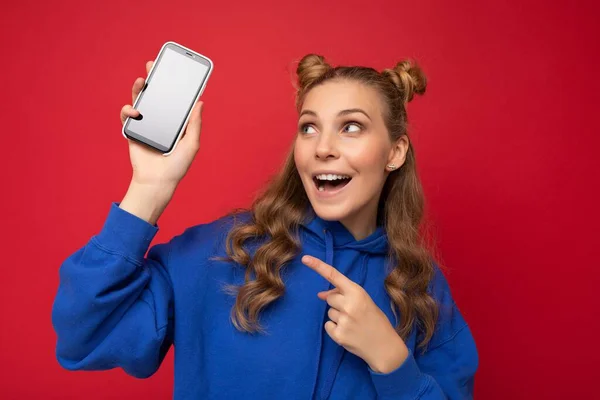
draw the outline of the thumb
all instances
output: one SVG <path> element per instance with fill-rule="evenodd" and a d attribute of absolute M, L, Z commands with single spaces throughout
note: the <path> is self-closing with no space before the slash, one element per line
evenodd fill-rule
<path fill-rule="evenodd" d="M 320 292 L 316 295 L 322 300 L 326 300 L 329 295 L 335 293 L 339 293 L 339 289 L 338 288 L 335 288 L 325 291 Z"/>

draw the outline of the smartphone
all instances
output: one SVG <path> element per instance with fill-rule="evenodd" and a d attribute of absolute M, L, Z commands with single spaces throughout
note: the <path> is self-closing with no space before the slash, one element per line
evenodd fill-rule
<path fill-rule="evenodd" d="M 140 115 L 135 118 L 127 118 L 122 129 L 123 136 L 154 148 L 166 156 L 173 152 L 187 125 L 192 110 L 205 88 L 213 69 L 213 63 L 209 58 L 179 44 L 169 40 L 162 47 L 148 75 L 145 84 L 132 106 L 139 111 Z"/>

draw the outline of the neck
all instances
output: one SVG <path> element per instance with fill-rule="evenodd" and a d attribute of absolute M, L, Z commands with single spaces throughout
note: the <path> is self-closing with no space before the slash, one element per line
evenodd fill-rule
<path fill-rule="evenodd" d="M 376 196 L 364 206 L 352 214 L 340 220 L 340 221 L 351 233 L 357 241 L 365 238 L 374 233 L 377 228 L 377 219 L 379 196 Z"/>
<path fill-rule="evenodd" d="M 349 216 L 341 220 L 340 221 L 353 236 L 357 241 L 361 240 L 369 236 L 376 231 L 376 214 L 366 218 L 359 213 L 359 214 Z"/>

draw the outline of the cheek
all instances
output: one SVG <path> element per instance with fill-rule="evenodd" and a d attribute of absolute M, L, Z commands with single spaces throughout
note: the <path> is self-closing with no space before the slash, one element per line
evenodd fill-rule
<path fill-rule="evenodd" d="M 296 142 L 294 146 L 294 159 L 297 170 L 301 173 L 305 171 L 307 164 L 308 161 L 307 154 L 308 156 L 306 146 L 303 146 L 297 142 Z"/>
<path fill-rule="evenodd" d="M 370 148 L 365 146 L 355 151 L 347 153 L 347 158 L 350 165 L 362 175 L 368 175 L 373 178 L 373 174 L 382 174 L 385 160 L 385 155 L 377 149 Z"/>
<path fill-rule="evenodd" d="M 359 151 L 355 151 L 347 153 L 347 159 L 352 169 L 358 172 L 359 179 L 357 182 L 359 185 L 358 191 L 366 198 L 370 198 L 375 195 L 382 187 L 385 182 L 385 161 L 388 154 L 378 146 L 365 146 Z"/>
<path fill-rule="evenodd" d="M 301 169 L 302 159 L 301 149 L 299 147 L 297 143 L 294 146 L 294 159 L 296 166 L 296 167 L 299 171 Z"/>

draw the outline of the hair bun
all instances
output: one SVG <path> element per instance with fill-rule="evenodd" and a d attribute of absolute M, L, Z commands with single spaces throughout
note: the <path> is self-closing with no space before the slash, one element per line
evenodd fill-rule
<path fill-rule="evenodd" d="M 385 69 L 382 73 L 390 78 L 400 91 L 402 94 L 404 103 L 410 102 L 413 98 L 415 94 L 421 95 L 425 93 L 427 84 L 427 80 L 425 75 L 421 68 L 415 63 L 407 59 L 396 64 L 396 66 L 392 69 Z"/>
<path fill-rule="evenodd" d="M 299 90 L 305 89 L 321 77 L 332 68 L 325 60 L 323 56 L 315 54 L 306 54 L 300 61 L 296 71 L 298 79 Z"/>

